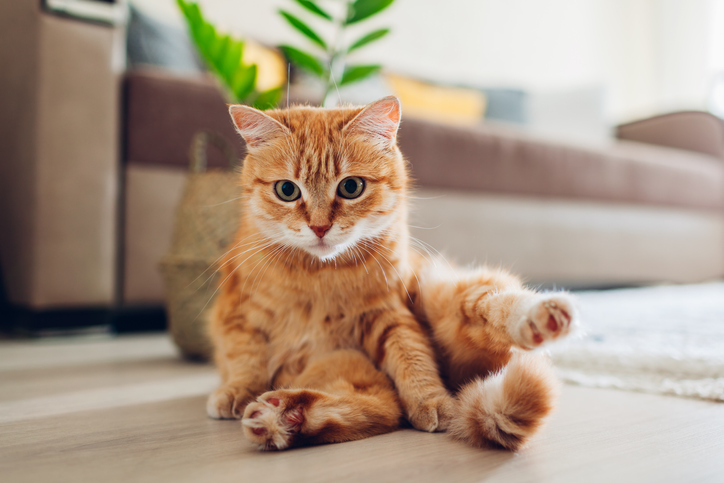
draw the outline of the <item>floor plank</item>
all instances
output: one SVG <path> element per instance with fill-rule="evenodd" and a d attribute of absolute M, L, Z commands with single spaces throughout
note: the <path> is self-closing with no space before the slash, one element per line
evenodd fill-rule
<path fill-rule="evenodd" d="M 49 400 L 45 414 L 39 405 L 31 417 L 7 417 L 0 425 L 0 473 L 3 481 L 189 482 L 194 481 L 234 482 L 319 481 L 444 481 L 567 482 L 724 481 L 724 404 L 662 396 L 564 386 L 558 409 L 548 425 L 529 447 L 519 453 L 474 449 L 448 439 L 446 435 L 404 430 L 361 441 L 274 453 L 261 453 L 242 438 L 238 422 L 209 420 L 204 413 L 205 396 L 172 392 L 161 400 L 145 401 L 143 394 L 155 380 L 160 386 L 186 378 L 197 392 L 215 377 L 210 366 L 187 363 L 168 353 L 166 341 L 140 338 L 138 343 L 147 349 L 140 354 L 126 338 L 109 352 L 107 363 L 92 350 L 87 360 L 76 354 L 69 363 L 56 368 L 51 364 L 53 353 L 43 356 L 50 364 L 45 375 L 39 365 L 15 363 L 16 370 L 0 371 L 0 418 L 3 404 L 19 408 L 26 401 Z M 58 410 L 53 404 L 68 404 L 63 398 L 85 391 L 95 391 L 122 399 L 115 404 Z M 5 347 L 13 350 L 18 358 L 23 353 L 0 343 L 0 360 L 6 360 Z M 59 354 L 65 350 L 51 345 L 47 350 Z M 45 380 L 48 390 L 45 395 L 40 392 Z M 63 379 L 73 382 L 64 388 Z"/>

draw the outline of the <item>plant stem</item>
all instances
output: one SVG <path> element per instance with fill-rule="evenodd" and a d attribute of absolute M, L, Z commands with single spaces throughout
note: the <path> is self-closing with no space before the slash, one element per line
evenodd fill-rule
<path fill-rule="evenodd" d="M 343 35 L 346 25 L 346 21 L 352 4 L 352 0 L 348 0 L 345 6 L 341 16 L 337 18 L 334 42 L 330 46 L 328 53 L 329 62 L 327 73 L 327 79 L 322 104 L 323 107 L 330 108 L 338 106 L 339 99 L 336 95 L 337 87 L 342 78 L 344 72 L 346 57 L 346 51 L 343 44 Z"/>

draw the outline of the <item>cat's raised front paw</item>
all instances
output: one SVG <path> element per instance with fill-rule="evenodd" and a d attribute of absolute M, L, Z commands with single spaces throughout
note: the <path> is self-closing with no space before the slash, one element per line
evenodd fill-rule
<path fill-rule="evenodd" d="M 517 343 L 523 347 L 531 349 L 538 347 L 545 343 L 567 335 L 576 324 L 577 311 L 573 297 L 569 293 L 561 292 L 539 296 L 532 304 L 524 306 L 524 312 L 517 322 L 512 326 L 512 334 Z"/>
<path fill-rule="evenodd" d="M 240 419 L 245 407 L 253 398 L 248 391 L 227 386 L 221 386 L 212 393 L 207 400 L 206 408 L 208 416 L 214 419 Z"/>
<path fill-rule="evenodd" d="M 290 446 L 292 439 L 299 431 L 305 420 L 302 405 L 289 405 L 294 398 L 284 398 L 284 391 L 271 391 L 264 394 L 246 407 L 242 421 L 243 430 L 247 438 L 264 450 L 283 450 Z"/>

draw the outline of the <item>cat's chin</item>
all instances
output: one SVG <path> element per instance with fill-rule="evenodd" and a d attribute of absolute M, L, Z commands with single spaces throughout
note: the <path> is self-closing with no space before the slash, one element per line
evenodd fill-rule
<path fill-rule="evenodd" d="M 305 247 L 306 251 L 312 255 L 323 261 L 331 260 L 336 256 L 343 251 L 343 245 L 334 245 L 320 240 L 319 242 L 313 245 Z"/>

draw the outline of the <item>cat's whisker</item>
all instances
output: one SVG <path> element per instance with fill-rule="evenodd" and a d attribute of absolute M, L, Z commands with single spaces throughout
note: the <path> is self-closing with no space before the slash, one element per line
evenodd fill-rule
<path fill-rule="evenodd" d="M 245 280 L 241 290 L 243 294 L 247 282 L 249 278 L 254 272 L 259 265 L 264 261 L 264 267 L 272 259 L 273 255 L 277 253 L 280 249 L 284 249 L 282 245 L 276 247 L 264 257 L 255 264 L 250 271 Z M 257 275 L 252 283 L 252 289 L 256 280 L 260 273 L 257 273 Z"/>
<path fill-rule="evenodd" d="M 354 245 L 351 249 L 355 259 L 356 264 L 357 264 L 358 254 L 359 256 L 359 260 L 361 261 L 367 275 L 369 275 L 369 272 L 367 268 L 363 254 L 360 252 L 359 247 L 355 246 Z"/>
<path fill-rule="evenodd" d="M 286 103 L 286 107 L 289 108 L 290 87 L 290 85 L 291 63 L 288 63 L 287 82 L 287 93 L 286 91 L 287 96 Z"/>
<path fill-rule="evenodd" d="M 241 243 L 252 236 L 262 236 L 257 233 L 252 234 L 246 237 L 230 248 L 216 259 L 212 264 L 189 283 L 186 288 L 190 286 L 195 282 L 209 270 L 217 264 L 221 259 L 227 255 L 233 250 L 240 246 Z M 208 282 L 208 280 L 204 283 Z"/>
<path fill-rule="evenodd" d="M 239 196 L 241 197 L 232 198 L 232 199 L 217 203 L 209 205 L 206 205 L 206 207 L 215 207 L 232 202 L 243 198 L 243 196 Z"/>
<path fill-rule="evenodd" d="M 269 246 L 273 245 L 275 242 L 270 242 L 257 250 L 236 266 L 227 277 L 222 280 L 222 281 L 217 287 L 213 294 L 211 295 L 202 309 L 202 312 L 210 302 L 216 295 L 226 282 L 247 260 L 263 250 Z"/>
<path fill-rule="evenodd" d="M 408 225 L 408 227 L 413 228 L 427 230 L 434 230 L 439 228 L 443 225 L 441 224 L 438 225 L 434 227 L 424 227 L 412 225 Z"/>
<path fill-rule="evenodd" d="M 194 319 L 194 322 L 203 314 L 209 304 L 214 298 L 218 292 L 223 286 L 228 279 L 239 269 L 240 265 L 236 266 L 231 272 L 218 286 L 212 295 L 208 298 L 206 302 Z"/>
<path fill-rule="evenodd" d="M 333 70 L 332 62 L 330 60 L 329 71 L 331 80 L 332 79 L 336 92 L 338 96 L 338 102 L 340 106 L 342 103 L 341 95 L 336 82 Z"/>
<path fill-rule="evenodd" d="M 218 267 L 204 282 L 201 286 L 207 285 L 210 280 L 222 269 L 228 265 L 232 263 L 238 258 L 242 256 L 250 251 L 258 248 L 266 243 L 270 243 L 270 241 L 266 239 L 250 243 L 251 244 L 253 243 L 253 245 L 245 250 L 231 257 Z M 232 250 L 227 251 L 227 255 Z"/>
<path fill-rule="evenodd" d="M 445 197 L 445 195 L 441 195 L 430 197 L 418 197 L 409 195 L 405 196 L 409 199 L 428 200 L 433 200 L 440 199 Z"/>
<path fill-rule="evenodd" d="M 410 302 L 414 302 L 407 288 L 406 284 L 404 280 L 393 263 L 383 254 L 374 247 L 371 247 L 371 249 L 381 256 L 387 262 L 397 275 L 402 284 L 405 291 L 410 301 Z M 381 244 L 377 246 L 382 246 Z"/>
<path fill-rule="evenodd" d="M 259 284 L 256 284 L 256 278 L 260 276 L 257 274 L 251 288 L 252 294 L 256 293 L 256 291 L 261 283 L 267 270 L 269 269 L 273 261 L 275 265 L 276 263 L 286 249 L 285 245 L 280 245 L 276 250 L 269 255 L 269 260 L 264 264 L 260 270 L 264 270 L 261 273 L 261 277 L 259 280 Z"/>
<path fill-rule="evenodd" d="M 377 258 L 363 245 L 359 246 L 366 252 L 376 261 L 385 280 L 386 284 L 387 291 L 389 292 L 389 282 L 388 280 L 384 269 Z"/>
<path fill-rule="evenodd" d="M 435 255 L 445 262 L 452 273 L 456 273 L 452 266 L 444 255 L 438 251 L 435 247 L 417 238 L 410 235 L 411 242 L 419 244 L 422 248 L 428 247 L 433 250 L 437 254 Z"/>
<path fill-rule="evenodd" d="M 291 256 L 296 253 L 297 249 L 298 248 L 294 246 L 289 249 L 287 256 L 284 262 L 284 266 L 288 268 L 288 264 Z"/>
<path fill-rule="evenodd" d="M 413 267 L 409 264 L 408 263 L 408 267 L 410 271 L 411 271 L 417 282 L 418 289 L 420 290 L 422 289 L 422 285 Z M 399 254 L 390 248 L 384 245 L 379 245 L 380 247 L 385 249 L 393 255 L 397 255 Z M 388 259 L 388 263 L 394 267 L 394 266 Z M 410 295 L 408 291 L 408 293 L 408 298 Z M 410 296 L 410 300 L 412 303 L 412 300 Z M 407 288 L 405 287 L 405 288 L 407 292 Z M 381 254 L 383 257 L 385 256 Z M 403 280 L 403 284 L 404 286 L 404 282 Z"/>

